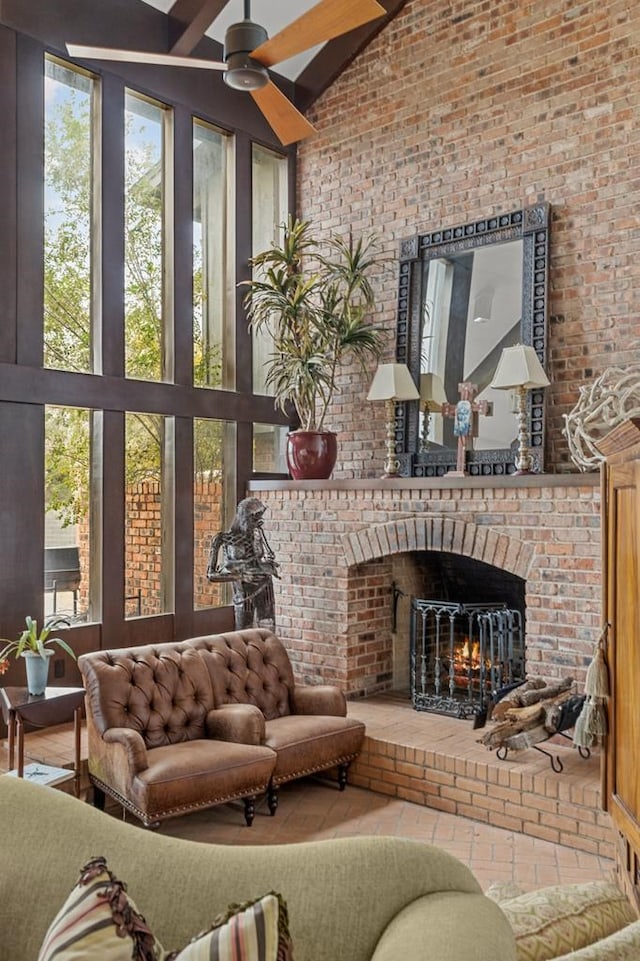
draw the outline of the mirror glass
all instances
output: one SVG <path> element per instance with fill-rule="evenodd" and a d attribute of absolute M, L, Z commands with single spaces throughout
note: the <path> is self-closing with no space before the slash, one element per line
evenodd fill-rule
<path fill-rule="evenodd" d="M 544 367 L 546 347 L 547 252 L 549 208 L 545 204 L 403 241 L 401 252 L 397 340 L 397 361 L 407 363 L 422 394 L 422 401 L 397 405 L 396 449 L 404 475 L 440 476 L 456 468 L 458 440 L 454 433 L 455 405 L 461 400 L 461 383 L 473 385 L 466 395 L 476 409 L 472 423 L 473 440 L 466 443 L 465 472 L 475 475 L 514 473 L 517 442 L 516 401 L 511 392 L 489 387 L 503 349 L 519 343 L 533 344 Z M 536 470 L 542 470 L 544 435 L 543 394 L 533 391 L 528 397 L 532 447 Z"/>

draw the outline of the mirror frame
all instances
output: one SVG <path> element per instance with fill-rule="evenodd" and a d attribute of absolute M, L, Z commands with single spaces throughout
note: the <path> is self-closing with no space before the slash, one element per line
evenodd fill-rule
<path fill-rule="evenodd" d="M 523 241 L 522 309 L 520 342 L 534 347 L 542 365 L 546 369 L 548 297 L 550 206 L 546 201 L 534 205 L 450 228 L 439 229 L 402 240 L 399 249 L 399 272 L 396 340 L 396 361 L 407 364 L 415 381 L 419 384 L 423 300 L 424 264 L 430 260 L 490 245 L 519 239 Z M 441 477 L 456 468 L 457 449 L 451 448 L 421 452 L 419 433 L 419 401 L 396 404 L 395 437 L 396 454 L 401 476 Z M 467 450 L 466 472 L 470 477 L 514 474 L 517 449 L 517 420 L 514 413 L 514 440 L 508 449 Z M 528 391 L 528 420 L 534 472 L 542 472 L 544 464 L 545 420 L 544 390 Z"/>

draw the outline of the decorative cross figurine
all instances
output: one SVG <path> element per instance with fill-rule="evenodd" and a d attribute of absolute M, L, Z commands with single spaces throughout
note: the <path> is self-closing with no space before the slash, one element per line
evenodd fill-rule
<path fill-rule="evenodd" d="M 448 403 L 442 405 L 442 416 L 454 417 L 454 434 L 458 439 L 456 471 L 449 472 L 449 476 L 465 477 L 467 439 L 477 436 L 478 430 L 478 415 L 492 416 L 494 406 L 488 401 L 474 401 L 473 398 L 477 391 L 477 385 L 470 382 L 462 382 L 457 386 L 461 398 L 455 405 Z"/>

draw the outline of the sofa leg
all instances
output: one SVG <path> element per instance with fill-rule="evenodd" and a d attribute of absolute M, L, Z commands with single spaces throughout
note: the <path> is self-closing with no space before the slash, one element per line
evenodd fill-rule
<path fill-rule="evenodd" d="M 247 826 L 251 827 L 255 816 L 255 796 L 249 796 L 244 798 L 244 809 L 245 819 Z"/>
<path fill-rule="evenodd" d="M 104 791 L 95 785 L 93 785 L 93 806 L 102 811 L 105 811 L 106 796 Z"/>
<path fill-rule="evenodd" d="M 271 816 L 274 816 L 277 810 L 278 804 L 278 789 L 272 786 L 268 788 L 267 798 L 268 806 Z"/>
<path fill-rule="evenodd" d="M 347 783 L 347 775 L 349 764 L 338 764 L 338 782 L 340 791 L 344 791 L 346 787 Z"/>

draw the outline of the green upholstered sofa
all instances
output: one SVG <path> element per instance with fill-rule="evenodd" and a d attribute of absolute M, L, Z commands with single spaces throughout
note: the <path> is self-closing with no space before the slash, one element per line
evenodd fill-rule
<path fill-rule="evenodd" d="M 173 839 L 121 821 L 59 791 L 4 776 L 0 778 L 0 961 L 35 961 L 46 929 L 77 880 L 81 868 L 93 855 L 104 855 L 113 873 L 127 883 L 129 895 L 166 948 L 179 947 L 210 924 L 231 902 L 244 901 L 276 889 L 287 902 L 296 961 L 515 961 L 515 940 L 501 908 L 484 895 L 468 868 L 444 851 L 422 843 L 387 837 L 355 838 L 275 846 L 223 846 Z"/>

